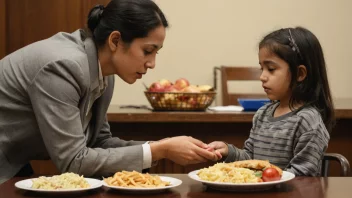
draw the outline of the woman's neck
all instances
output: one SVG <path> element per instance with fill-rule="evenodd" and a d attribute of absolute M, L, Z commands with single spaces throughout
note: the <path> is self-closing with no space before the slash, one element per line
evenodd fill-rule
<path fill-rule="evenodd" d="M 111 65 L 109 61 L 109 51 L 107 51 L 107 49 L 103 47 L 102 47 L 98 49 L 98 58 L 102 72 L 102 73 L 103 76 L 107 76 L 113 74 L 113 72 L 112 72 L 110 67 L 109 66 Z"/>

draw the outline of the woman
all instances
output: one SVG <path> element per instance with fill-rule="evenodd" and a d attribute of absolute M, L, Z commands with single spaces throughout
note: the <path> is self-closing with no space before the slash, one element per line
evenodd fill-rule
<path fill-rule="evenodd" d="M 79 30 L 71 34 L 65 33 L 59 33 L 48 39 L 27 46 L 9 55 L 0 61 L 0 184 L 12 177 L 26 164 L 31 160 L 50 158 L 61 172 L 73 172 L 87 176 L 108 176 L 119 170 L 140 170 L 151 167 L 152 162 L 163 158 L 167 158 L 182 165 L 202 162 L 209 159 L 216 160 L 216 155 L 208 150 L 206 144 L 190 137 L 176 137 L 150 143 L 135 141 L 126 141 L 111 136 L 109 125 L 106 119 L 107 110 L 113 94 L 115 73 L 124 81 L 131 84 L 155 67 L 155 57 L 158 50 L 162 47 L 168 22 L 162 12 L 154 2 L 149 0 L 112 0 L 106 7 L 96 6 L 90 11 L 88 19 L 89 31 Z"/>

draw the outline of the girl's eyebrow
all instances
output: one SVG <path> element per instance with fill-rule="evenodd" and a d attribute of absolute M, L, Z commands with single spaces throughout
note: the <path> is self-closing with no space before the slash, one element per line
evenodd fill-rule
<path fill-rule="evenodd" d="M 277 63 L 273 61 L 269 60 L 265 60 L 261 63 L 259 63 L 260 65 L 264 64 L 265 65 L 273 65 L 277 66 Z"/>

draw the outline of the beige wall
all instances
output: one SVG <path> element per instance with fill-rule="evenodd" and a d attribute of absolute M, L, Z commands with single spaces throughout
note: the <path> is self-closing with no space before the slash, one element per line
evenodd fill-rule
<path fill-rule="evenodd" d="M 132 85 L 128 85 L 116 77 L 115 91 L 112 104 L 149 104 L 143 93 L 144 89 L 142 83 L 149 84 L 159 79 L 164 78 L 172 80 L 182 77 L 189 79 L 192 84 L 213 84 L 212 68 L 215 66 L 224 65 L 252 66 L 259 67 L 257 55 L 257 44 L 264 35 L 278 28 L 301 25 L 311 30 L 320 40 L 323 47 L 328 67 L 328 71 L 331 88 L 334 97 L 352 97 L 351 80 L 352 69 L 351 65 L 352 49 L 352 1 L 348 0 L 217 0 L 156 0 L 168 19 L 171 26 L 167 31 L 164 47 L 157 56 L 157 64 L 155 69 L 151 71 L 141 80 Z M 259 84 L 249 84 L 241 91 L 262 91 Z M 216 104 L 221 105 L 219 95 Z M 230 86 L 231 91 L 237 90 L 234 86 Z"/>

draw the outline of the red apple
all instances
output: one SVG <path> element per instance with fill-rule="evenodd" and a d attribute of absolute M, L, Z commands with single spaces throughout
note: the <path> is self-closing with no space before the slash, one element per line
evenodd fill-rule
<path fill-rule="evenodd" d="M 176 80 L 174 85 L 176 89 L 181 90 L 185 88 L 190 85 L 189 81 L 187 79 L 183 78 L 180 78 Z"/>
<path fill-rule="evenodd" d="M 149 88 L 149 91 L 154 92 L 163 92 L 164 90 L 163 86 L 158 82 L 154 82 L 154 84 L 153 82 Z"/>
<path fill-rule="evenodd" d="M 179 92 L 179 90 L 178 90 L 173 86 L 175 85 L 171 85 L 171 86 L 164 88 L 164 92 Z"/>
<path fill-rule="evenodd" d="M 161 79 L 160 81 L 159 79 L 159 82 L 163 87 L 164 88 L 170 87 L 172 84 L 169 80 L 165 79 Z"/>

